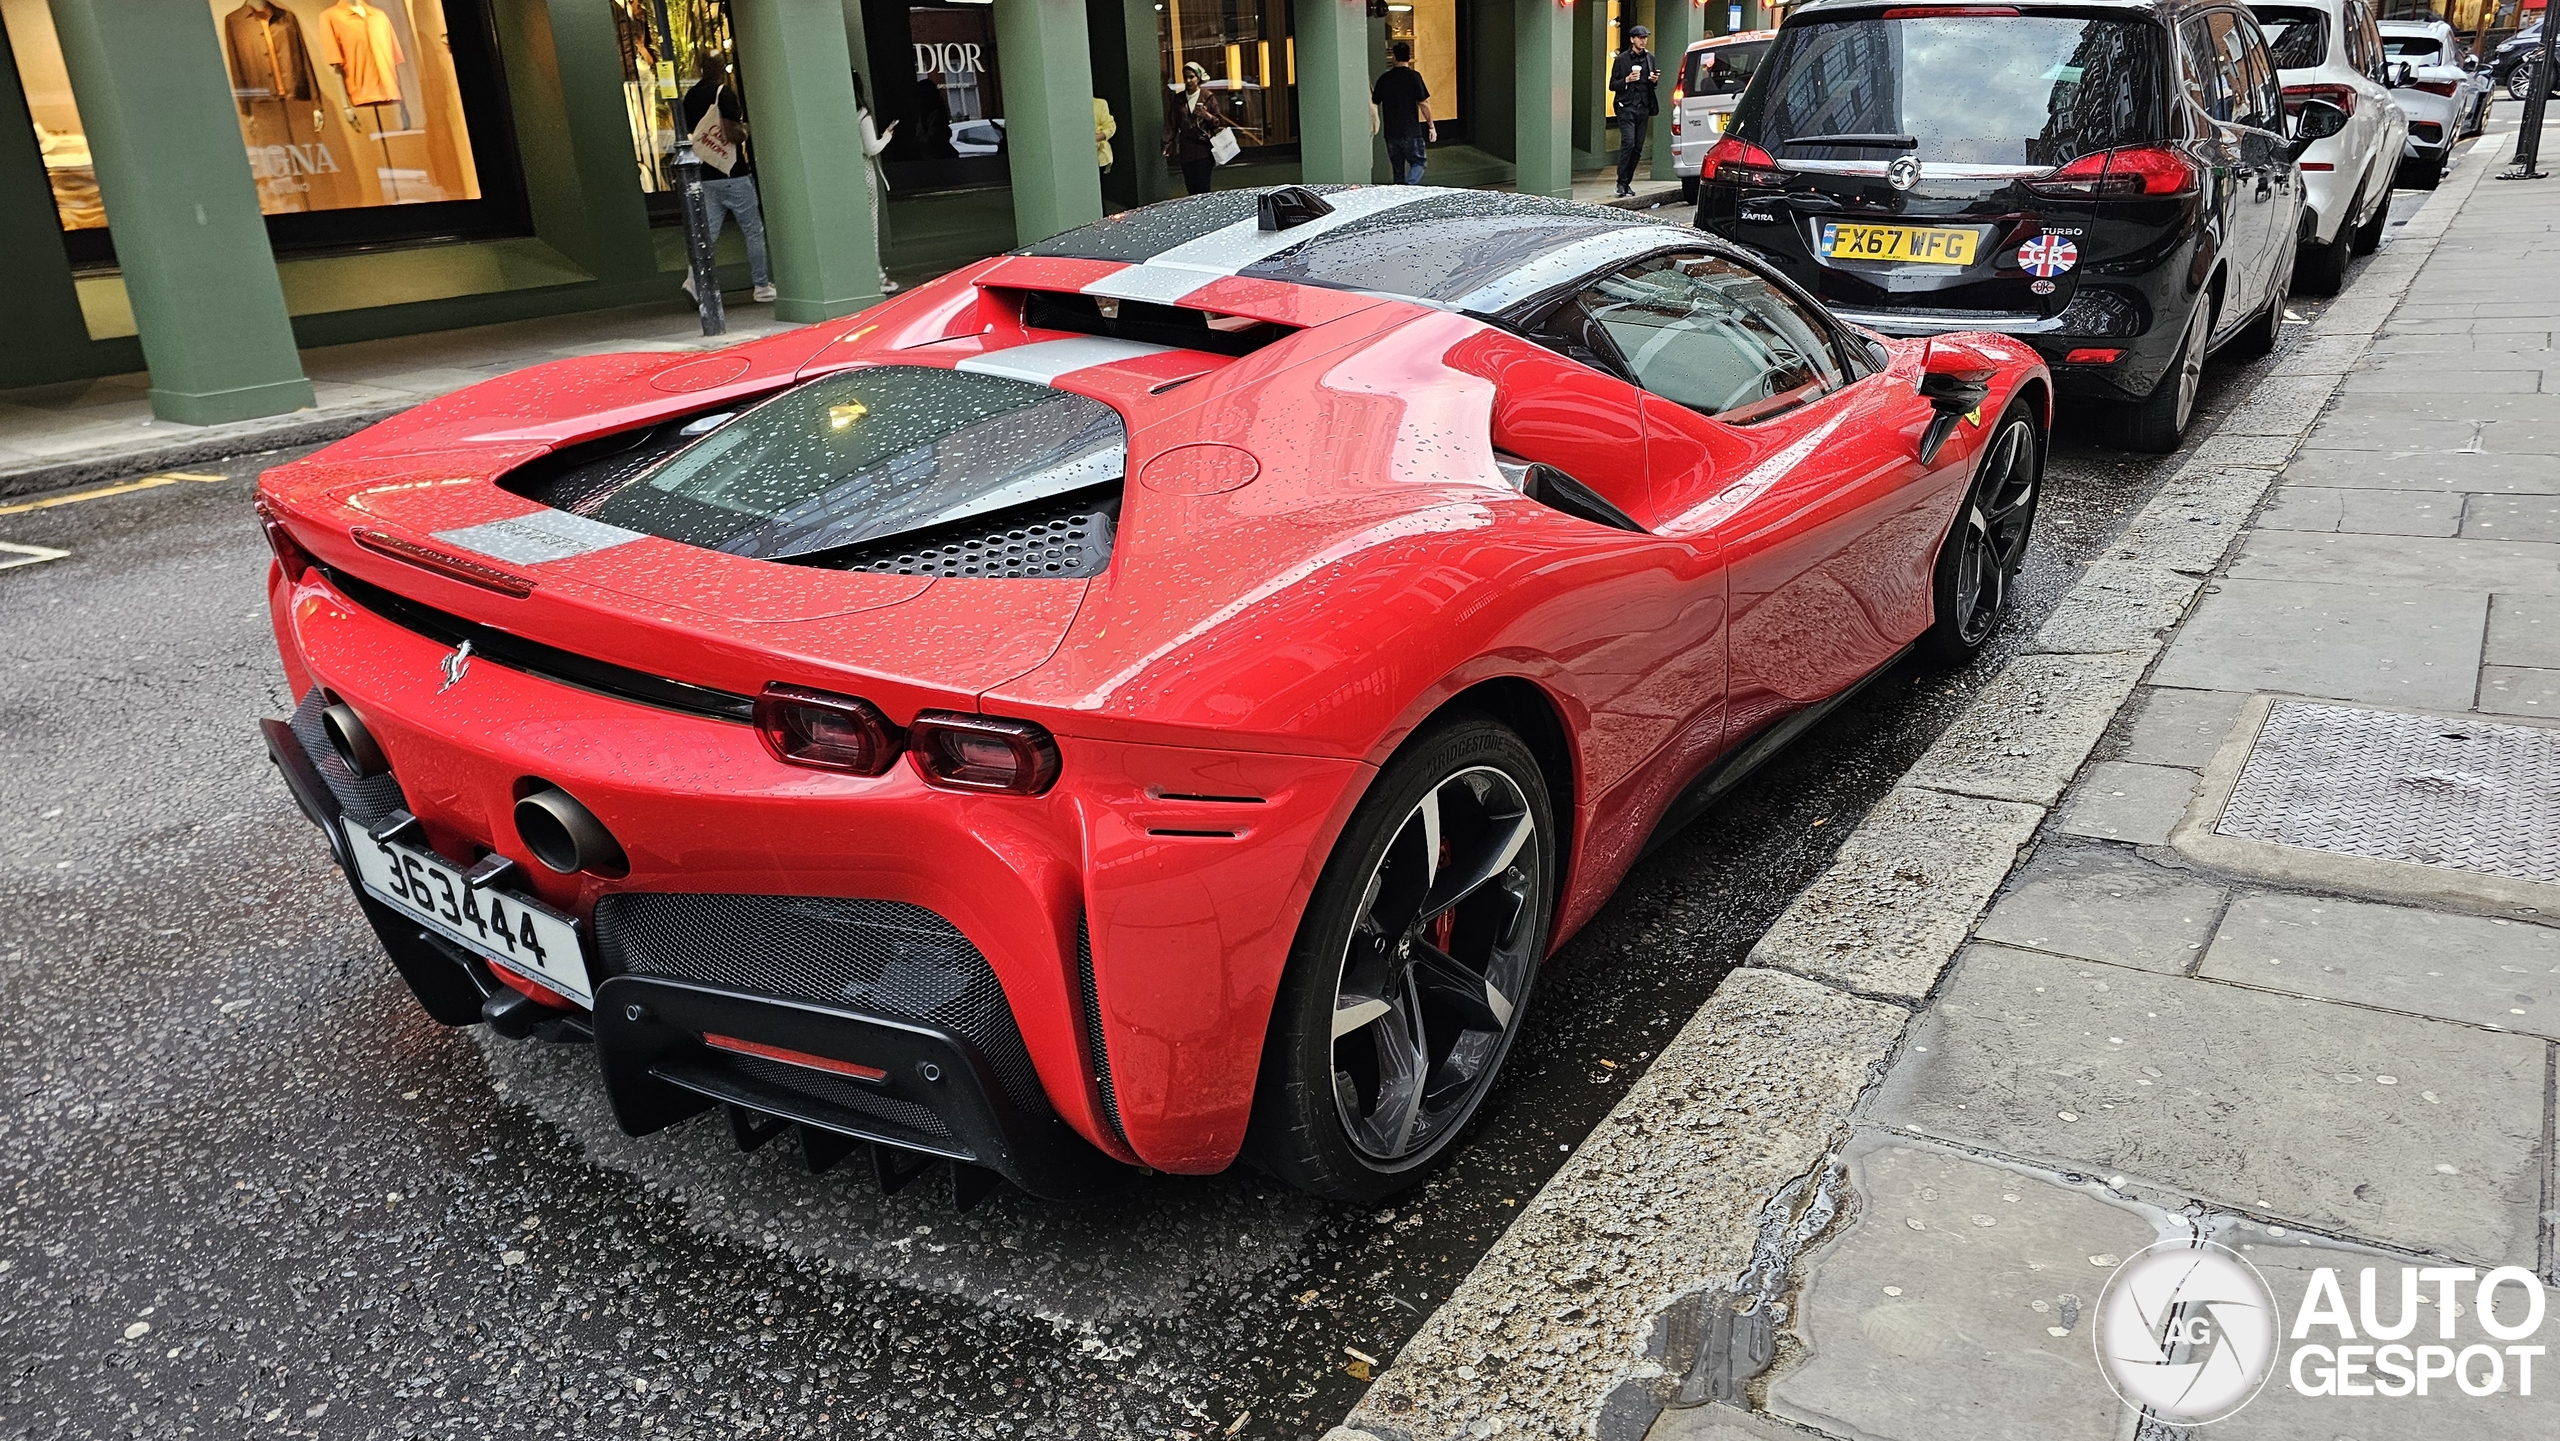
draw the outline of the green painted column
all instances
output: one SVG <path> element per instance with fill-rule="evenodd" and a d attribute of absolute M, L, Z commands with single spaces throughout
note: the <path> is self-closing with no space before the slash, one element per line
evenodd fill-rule
<path fill-rule="evenodd" d="M 880 302 L 880 268 L 852 84 L 852 62 L 839 0 L 734 0 L 733 9 L 758 187 L 777 298 L 775 318 L 804 324 L 852 313 Z"/>
<path fill-rule="evenodd" d="M 1294 12 L 1298 116 L 1303 178 L 1307 183 L 1368 183 L 1372 174 L 1372 146 L 1369 124 L 1369 20 L 1365 0 L 1297 0 Z"/>
<path fill-rule="evenodd" d="M 537 236 L 601 281 L 645 281 L 657 273 L 656 255 L 624 108 L 622 63 L 611 15 L 605 7 L 572 0 L 500 0 L 492 6 L 531 217 Z"/>
<path fill-rule="evenodd" d="M 1580 0 L 1570 20 L 1573 40 L 1573 146 L 1577 167 L 1613 163 L 1615 135 L 1607 114 L 1606 72 L 1610 59 L 1608 40 L 1608 6 L 1604 0 Z"/>
<path fill-rule="evenodd" d="M 1514 116 L 1517 177 L 1515 188 L 1521 193 L 1568 199 L 1571 193 L 1572 19 L 1576 7 L 1553 0 L 1515 0 L 1514 12 L 1517 109 Z"/>
<path fill-rule="evenodd" d="M 314 405 L 312 386 L 303 375 L 211 13 L 159 0 L 52 0 L 55 27 L 89 146 L 147 368 L 153 412 L 160 419 L 206 425 L 283 413 Z"/>
<path fill-rule="evenodd" d="M 1134 207 L 1170 197 L 1177 189 L 1163 153 L 1167 96 L 1155 0 L 1093 0 L 1087 15 L 1094 31 L 1097 94 L 1110 103 L 1117 126 L 1114 167 L 1101 181 L 1105 194 L 1117 204 Z"/>
<path fill-rule="evenodd" d="M 1100 179 L 1092 142 L 1092 75 L 1084 0 L 995 0 L 995 32 L 1003 86 L 1007 148 L 1017 239 L 1025 245 L 1102 218 Z"/>
<path fill-rule="evenodd" d="M 1680 70 L 1688 46 L 1702 36 L 1703 7 L 1694 0 L 1656 0 L 1652 24 L 1654 52 L 1661 57 L 1662 75 L 1657 91 L 1661 106 L 1649 139 L 1651 177 L 1661 181 L 1675 178 L 1671 125 L 1674 91 L 1679 88 Z"/>

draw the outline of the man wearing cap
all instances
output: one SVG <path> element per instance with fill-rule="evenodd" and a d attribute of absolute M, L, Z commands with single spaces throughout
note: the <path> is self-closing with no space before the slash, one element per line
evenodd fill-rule
<path fill-rule="evenodd" d="M 1610 87 L 1615 96 L 1615 113 L 1622 140 L 1618 166 L 1616 195 L 1629 197 L 1647 130 L 1658 109 L 1656 91 L 1659 74 L 1658 59 L 1649 52 L 1650 30 L 1639 24 L 1627 31 L 1627 48 L 1613 58 L 1610 74 Z"/>

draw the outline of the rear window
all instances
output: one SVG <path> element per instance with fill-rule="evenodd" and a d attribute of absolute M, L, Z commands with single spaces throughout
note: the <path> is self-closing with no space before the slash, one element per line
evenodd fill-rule
<path fill-rule="evenodd" d="M 1741 94 L 1772 42 L 1761 40 L 1714 46 L 1694 52 L 1688 57 L 1689 69 L 1682 82 L 1684 94 L 1693 96 Z"/>
<path fill-rule="evenodd" d="M 2416 65 L 2430 65 L 2439 63 L 2442 55 L 2442 44 L 2437 38 L 2425 35 L 2395 34 L 2385 32 L 2382 37 L 2385 56 L 2393 60 L 2404 60 Z"/>
<path fill-rule="evenodd" d="M 2319 9 L 2298 6 L 2260 5 L 2251 9 L 2267 41 L 2276 66 L 2280 69 L 2305 69 L 2323 65 L 2328 47 L 2329 24 L 2327 15 Z"/>
<path fill-rule="evenodd" d="M 1788 26 L 1762 64 L 1769 73 L 1738 111 L 1733 132 L 1787 160 L 1889 160 L 1897 151 L 1877 147 L 1788 144 L 1800 138 L 1834 135 L 1910 136 L 1923 162 L 2003 166 L 2054 167 L 2086 153 L 2159 138 L 2165 127 L 2160 55 L 2165 31 L 2143 22 L 2058 15 L 1942 15 L 1850 19 Z"/>
<path fill-rule="evenodd" d="M 887 365 L 850 370 L 810 381 L 747 409 L 579 511 L 616 526 L 753 558 L 793 559 L 1110 485 L 1124 473 L 1126 436 L 1117 412 L 1087 397 L 1003 377 L 926 367 Z"/>

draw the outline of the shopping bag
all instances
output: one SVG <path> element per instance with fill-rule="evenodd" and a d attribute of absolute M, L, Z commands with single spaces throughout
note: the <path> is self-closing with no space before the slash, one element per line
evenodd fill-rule
<path fill-rule="evenodd" d="M 723 120 L 716 103 L 707 109 L 691 131 L 691 142 L 696 158 L 724 177 L 738 164 L 739 152 L 735 139 Z"/>
<path fill-rule="evenodd" d="M 1233 162 L 1240 154 L 1240 141 L 1235 130 L 1231 127 L 1219 130 L 1211 137 L 1210 148 L 1214 162 L 1220 166 Z"/>

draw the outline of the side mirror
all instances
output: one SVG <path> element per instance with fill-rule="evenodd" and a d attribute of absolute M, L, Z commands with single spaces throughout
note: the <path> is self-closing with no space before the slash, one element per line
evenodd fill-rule
<path fill-rule="evenodd" d="M 2389 62 L 2385 68 L 2384 82 L 2387 88 L 2394 89 L 2407 88 L 2411 83 L 2413 76 L 2413 68 L 2410 62 L 2404 60 Z"/>
<path fill-rule="evenodd" d="M 1984 357 L 1964 349 L 1933 345 L 1925 358 L 1917 392 L 1928 400 L 1934 415 L 1919 444 L 1919 459 L 1923 465 L 1933 465 L 1941 449 L 1964 418 L 1978 414 L 1990 395 L 1989 381 L 1998 371 L 1984 362 Z"/>
<path fill-rule="evenodd" d="M 2462 63 L 2464 69 L 2469 73 L 2476 74 L 2481 67 L 2481 58 L 2475 53 L 2468 53 L 2463 56 Z"/>

